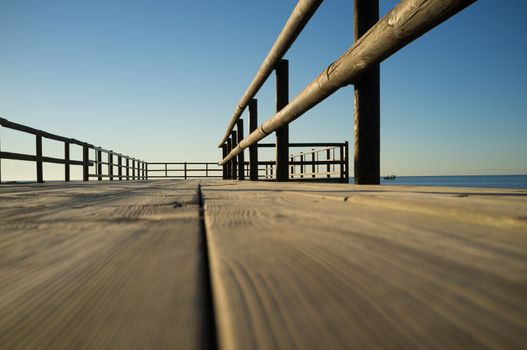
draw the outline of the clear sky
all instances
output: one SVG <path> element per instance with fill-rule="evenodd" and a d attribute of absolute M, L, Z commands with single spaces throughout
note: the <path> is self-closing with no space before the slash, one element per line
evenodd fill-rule
<path fill-rule="evenodd" d="M 176 1 L 160 0 L 141 1 L 0 0 L 0 117 L 68 137 L 72 137 L 148 161 L 216 161 L 221 157 L 217 145 L 237 104 L 295 5 L 293 0 Z M 522 0 L 498 1 L 480 0 L 473 5 L 401 50 L 381 65 L 381 172 L 403 175 L 494 174 L 527 174 L 527 20 L 527 2 Z M 290 60 L 290 95 L 291 99 L 353 43 L 353 1 L 326 0 L 285 57 Z M 353 90 L 352 86 L 340 90 L 290 125 L 290 142 L 353 142 Z M 0 128 L 1 148 L 8 151 L 34 153 L 34 138 Z M 274 79 L 270 79 L 258 95 L 260 121 L 271 118 L 274 106 Z M 4 181 L 7 175 L 29 179 L 34 177 L 34 165 L 3 161 Z M 61 156 L 62 146 L 55 142 L 44 143 L 44 153 Z M 381 16 L 393 8 L 398 1 L 381 1 Z M 60 166 L 51 166 L 48 173 L 63 173 Z"/>

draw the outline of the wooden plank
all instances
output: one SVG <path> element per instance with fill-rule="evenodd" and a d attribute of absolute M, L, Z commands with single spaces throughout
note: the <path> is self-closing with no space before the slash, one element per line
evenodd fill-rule
<path fill-rule="evenodd" d="M 184 349 L 207 348 L 210 344 L 210 315 L 207 310 L 202 239 L 200 232 L 197 199 L 197 181 L 152 181 L 137 183 L 83 183 L 5 186 L 0 187 L 0 346 L 7 349 L 68 349 L 81 348 L 104 349 Z"/>
<path fill-rule="evenodd" d="M 292 183 L 275 184 L 227 182 L 208 182 L 202 186 L 214 301 L 220 349 L 378 349 L 383 348 L 422 349 L 522 349 L 527 341 L 527 201 L 527 191 L 420 188 L 389 188 L 382 186 L 325 185 Z"/>

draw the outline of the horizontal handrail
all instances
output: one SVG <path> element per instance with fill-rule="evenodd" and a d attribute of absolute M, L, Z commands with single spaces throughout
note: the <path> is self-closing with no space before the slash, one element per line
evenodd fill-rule
<path fill-rule="evenodd" d="M 244 149 L 256 143 L 271 133 L 288 124 L 299 117 L 342 87 L 352 84 L 371 67 L 381 62 L 397 51 L 428 31 L 476 1 L 477 0 L 406 0 L 399 3 L 382 19 L 375 24 L 362 36 L 343 54 L 327 68 L 287 105 L 237 144 L 218 164 L 223 165 L 237 155 Z"/>
<path fill-rule="evenodd" d="M 224 175 L 213 175 L 213 173 L 221 172 L 225 171 L 216 162 L 148 162 L 147 173 L 148 178 L 156 179 L 163 178 L 180 178 L 184 179 L 193 178 L 222 178 Z M 169 167 L 170 165 L 181 166 L 181 167 L 174 168 Z M 160 173 L 164 173 L 164 175 L 149 175 L 152 174 L 158 174 Z M 203 175 L 191 175 L 191 174 L 201 173 Z M 159 168 L 160 166 L 164 166 L 164 168 Z M 197 166 L 203 166 L 201 167 L 195 167 Z M 175 174 L 181 174 L 179 175 L 173 175 Z"/>
<path fill-rule="evenodd" d="M 42 162 L 49 163 L 75 165 L 85 165 L 92 166 L 94 163 L 91 161 L 88 162 L 72 160 L 67 160 L 59 158 L 49 157 L 43 156 L 39 156 L 24 154 L 8 152 L 0 152 L 0 159 L 22 160 L 27 161 Z"/>
<path fill-rule="evenodd" d="M 344 143 L 290 143 L 287 145 L 291 148 L 300 147 L 337 147 L 344 146 Z M 258 143 L 257 146 L 263 148 L 272 148 L 276 147 L 276 143 Z"/>
<path fill-rule="evenodd" d="M 268 78 L 277 64 L 283 57 L 321 4 L 323 0 L 299 0 L 282 30 L 273 45 L 260 67 L 252 81 L 239 102 L 228 124 L 226 132 L 219 144 L 219 148 L 225 143 L 237 121 L 252 99 Z"/>
<path fill-rule="evenodd" d="M 205 164 L 217 166 L 219 164 L 216 162 L 148 162 L 149 165 L 166 165 L 164 164 L 171 165 L 185 165 L 183 164 L 192 165 L 207 165 Z"/>
<path fill-rule="evenodd" d="M 220 172 L 224 170 L 222 169 L 207 169 L 203 168 L 204 169 L 165 169 L 150 169 L 147 171 L 152 172 L 185 172 L 183 171 L 190 172 L 199 172 L 197 171 L 204 172 L 206 171 L 211 172 Z"/>
<path fill-rule="evenodd" d="M 0 126 L 11 129 L 35 135 L 36 136 L 41 136 L 45 138 L 77 145 L 82 146 L 95 147 L 92 145 L 72 138 L 68 138 L 33 128 L 20 124 L 10 121 L 4 118 L 0 118 Z"/>

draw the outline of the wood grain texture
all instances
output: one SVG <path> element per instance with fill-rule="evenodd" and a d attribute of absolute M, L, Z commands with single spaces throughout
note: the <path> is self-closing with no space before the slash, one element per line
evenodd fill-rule
<path fill-rule="evenodd" d="M 197 199 L 197 182 L 169 181 L 150 182 L 53 184 L 0 186 L 0 349 L 192 349 L 207 348 L 209 344 L 208 316 L 205 304 L 203 244 L 200 232 Z"/>
<path fill-rule="evenodd" d="M 527 342 L 527 191 L 338 185 L 241 183 L 224 181 L 203 183 L 205 215 L 219 345 L 223 349 L 521 349 Z"/>

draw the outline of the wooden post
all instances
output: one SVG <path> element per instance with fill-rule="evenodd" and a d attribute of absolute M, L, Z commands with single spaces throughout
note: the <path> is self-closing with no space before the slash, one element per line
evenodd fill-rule
<path fill-rule="evenodd" d="M 145 179 L 147 180 L 149 179 L 148 172 L 148 162 L 146 162 L 145 165 Z"/>
<path fill-rule="evenodd" d="M 238 167 L 237 161 L 237 157 L 233 157 L 231 162 L 232 172 L 231 174 L 232 178 L 233 179 L 237 179 L 237 165 Z M 231 133 L 232 149 L 236 148 L 237 144 L 237 133 L 234 129 Z"/>
<path fill-rule="evenodd" d="M 184 165 L 184 179 L 187 179 L 187 162 L 185 162 Z"/>
<path fill-rule="evenodd" d="M 315 149 L 312 149 L 312 178 L 315 178 L 316 174 L 315 176 L 316 171 L 315 162 Z"/>
<path fill-rule="evenodd" d="M 89 181 L 89 164 L 88 166 L 89 158 L 89 150 L 88 146 L 84 145 L 83 148 L 83 163 L 84 161 L 83 168 L 83 181 Z"/>
<path fill-rule="evenodd" d="M 345 177 L 344 181 L 345 183 L 349 183 L 349 145 L 348 141 L 345 141 Z"/>
<path fill-rule="evenodd" d="M 300 175 L 301 173 L 300 177 L 303 178 L 304 176 L 303 177 L 304 171 L 304 156 L 302 152 L 300 152 L 300 163 L 301 161 L 300 170 Z"/>
<path fill-rule="evenodd" d="M 110 152 L 108 152 L 108 170 L 109 180 L 112 181 L 113 181 L 113 152 L 112 154 L 110 150 Z"/>
<path fill-rule="evenodd" d="M 118 177 L 119 181 L 122 181 L 122 157 L 120 154 L 118 157 Z"/>
<path fill-rule="evenodd" d="M 238 154 L 238 179 L 240 180 L 244 180 L 245 176 L 244 172 L 245 168 L 244 151 L 242 150 L 243 151 Z M 243 139 L 244 134 L 243 129 L 243 121 L 244 120 L 240 119 L 237 122 L 237 138 L 238 136 L 237 143 L 239 144 Z"/>
<path fill-rule="evenodd" d="M 291 179 L 295 178 L 294 177 L 295 166 L 293 165 L 290 166 L 291 175 Z M 290 163 L 294 161 L 294 159 L 291 155 L 290 159 Z"/>
<path fill-rule="evenodd" d="M 127 181 L 130 180 L 130 168 L 129 159 L 130 158 L 126 157 L 126 179 Z"/>
<path fill-rule="evenodd" d="M 282 182 L 287 181 L 289 177 L 288 175 L 289 167 L 288 163 L 289 159 L 289 125 L 285 125 L 276 131 L 276 181 Z M 283 59 L 277 64 L 276 71 L 276 112 L 278 112 L 287 105 L 289 100 L 288 85 L 288 60 Z"/>
<path fill-rule="evenodd" d="M 131 164 L 132 175 L 131 173 L 132 180 L 135 180 L 135 159 L 132 159 L 132 166 Z"/>
<path fill-rule="evenodd" d="M 227 162 L 227 179 L 232 179 L 232 160 Z M 228 138 L 227 141 L 227 154 L 229 154 L 231 152 L 232 148 L 232 142 L 231 138 Z"/>
<path fill-rule="evenodd" d="M 70 181 L 70 164 L 68 163 L 70 159 L 70 143 L 68 142 L 64 142 L 64 146 L 65 160 L 66 161 L 65 166 L 65 181 L 68 182 Z"/>
<path fill-rule="evenodd" d="M 254 145 L 249 146 L 249 159 L 250 167 L 249 171 L 251 175 L 249 176 L 251 181 L 258 181 L 258 147 L 257 143 L 252 144 Z M 249 133 L 251 133 L 257 129 L 258 125 L 258 116 L 257 103 L 257 99 L 252 99 L 249 103 Z"/>
<path fill-rule="evenodd" d="M 328 162 L 330 161 L 331 151 L 329 148 L 326 151 L 326 159 Z M 330 164 L 328 163 L 326 168 L 327 172 L 327 176 L 325 177 L 330 178 L 330 174 L 331 170 Z"/>
<path fill-rule="evenodd" d="M 228 177 L 228 164 L 223 164 L 222 168 L 223 170 L 223 180 L 226 180 Z M 227 152 L 228 147 L 227 143 L 224 143 L 222 146 L 222 159 L 226 157 L 228 153 Z"/>
<path fill-rule="evenodd" d="M 97 169 L 98 181 L 102 181 L 102 152 L 101 150 L 97 150 Z"/>
<path fill-rule="evenodd" d="M 36 158 L 37 156 L 36 166 L 37 182 L 39 183 L 43 183 L 43 163 L 41 157 L 42 159 L 42 136 L 40 135 L 36 135 Z"/>
<path fill-rule="evenodd" d="M 354 134 L 355 149 L 354 160 L 354 178 L 356 184 L 380 184 L 380 75 L 379 64 L 376 64 L 361 76 L 360 80 L 355 83 L 355 101 Z M 379 19 L 379 0 L 354 0 L 354 37 L 355 42 L 370 29 Z"/>

